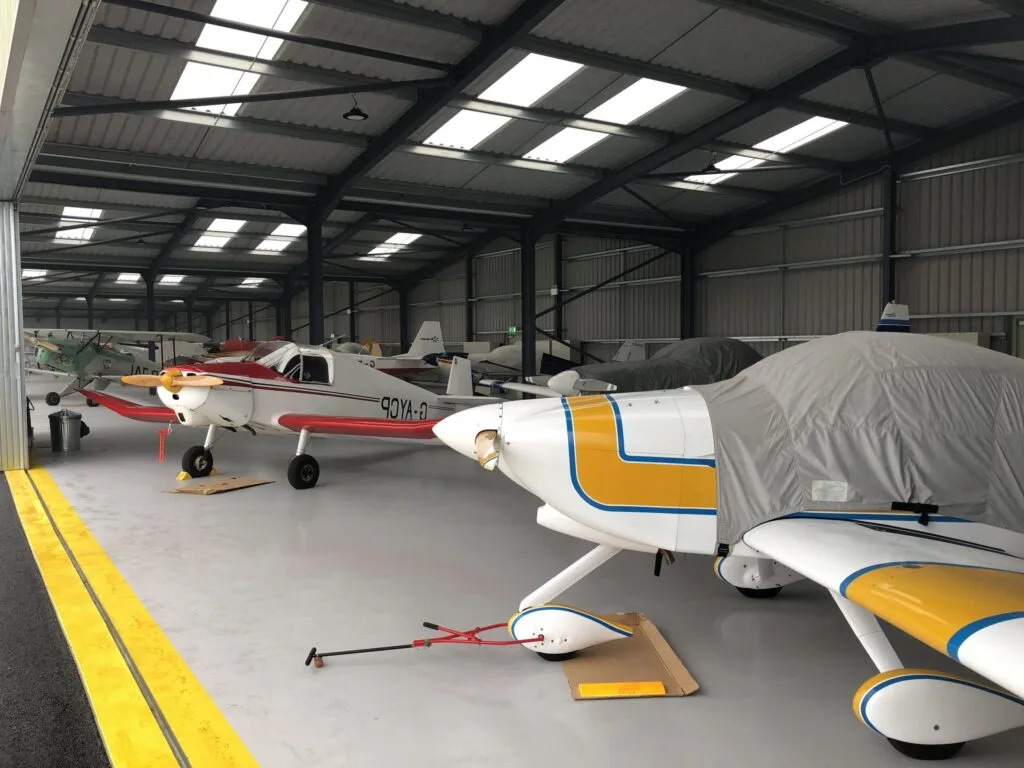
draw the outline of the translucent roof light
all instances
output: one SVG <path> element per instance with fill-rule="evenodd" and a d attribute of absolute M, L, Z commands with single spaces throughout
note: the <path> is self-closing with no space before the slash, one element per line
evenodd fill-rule
<path fill-rule="evenodd" d="M 22 269 L 22 279 L 32 279 L 45 277 L 48 273 L 48 270 L 38 269 Z"/>
<path fill-rule="evenodd" d="M 685 87 L 644 78 L 636 82 L 587 113 L 585 118 L 626 125 L 632 123 L 686 90 Z M 566 127 L 524 155 L 524 158 L 559 163 L 564 163 L 608 137 L 608 133 Z"/>
<path fill-rule="evenodd" d="M 197 248 L 223 248 L 247 221 L 244 220 L 217 218 L 206 228 L 206 234 L 202 235 L 192 247 Z M 209 234 L 211 233 L 227 233 L 225 234 Z"/>
<path fill-rule="evenodd" d="M 372 261 L 385 261 L 390 255 L 399 251 L 422 236 L 421 234 L 413 233 L 405 233 L 399 232 L 389 238 L 383 243 L 373 248 L 367 256 L 359 257 L 359 260 Z"/>
<path fill-rule="evenodd" d="M 277 226 L 270 236 L 261 241 L 255 248 L 256 251 L 266 251 L 279 252 L 284 250 L 300 236 L 306 229 L 305 225 L 284 223 Z"/>
<path fill-rule="evenodd" d="M 109 301 L 114 302 L 125 302 L 128 300 L 124 298 L 110 298 Z"/>
<path fill-rule="evenodd" d="M 97 209 L 69 206 L 64 206 L 59 224 L 61 228 L 78 223 L 98 220 L 102 214 L 102 209 Z M 55 239 L 85 240 L 91 239 L 96 227 L 85 227 L 59 231 L 54 233 Z"/>
<path fill-rule="evenodd" d="M 172 299 L 170 303 L 183 304 L 186 302 L 182 299 Z"/>
<path fill-rule="evenodd" d="M 264 282 L 265 278 L 251 277 L 246 277 L 239 285 L 239 287 L 256 287 Z"/>
<path fill-rule="evenodd" d="M 480 94 L 480 99 L 529 108 L 579 70 L 583 66 L 577 63 L 531 53 Z M 467 110 L 461 110 L 426 139 L 423 143 L 462 149 L 472 149 L 508 122 L 511 118 Z"/>
<path fill-rule="evenodd" d="M 245 95 L 251 92 L 259 79 L 259 74 L 192 62 L 188 62 L 172 94 L 171 99 L 186 99 L 233 95 Z M 241 22 L 279 31 L 291 31 L 308 4 L 302 0 L 262 0 L 258 3 L 251 0 L 217 0 L 210 14 L 215 18 Z M 272 59 L 284 41 L 262 35 L 224 28 L 208 22 L 203 28 L 195 45 L 200 48 L 209 49 L 266 60 Z M 234 115 L 241 105 L 237 103 L 189 108 L 220 115 Z"/>
<path fill-rule="evenodd" d="M 770 152 L 782 153 L 789 152 L 823 137 L 847 125 L 846 122 L 816 116 L 754 145 L 753 148 Z M 717 184 L 737 174 L 728 172 L 759 166 L 766 162 L 762 159 L 733 155 L 715 163 L 715 167 L 725 172 L 714 174 L 703 174 L 687 176 L 685 181 L 707 184 Z"/>
<path fill-rule="evenodd" d="M 138 282 L 141 278 L 141 273 L 120 273 L 117 278 L 116 282 L 121 283 L 133 283 Z"/>
<path fill-rule="evenodd" d="M 185 275 L 174 275 L 166 274 L 161 277 L 160 282 L 162 284 L 180 284 L 184 279 Z"/>

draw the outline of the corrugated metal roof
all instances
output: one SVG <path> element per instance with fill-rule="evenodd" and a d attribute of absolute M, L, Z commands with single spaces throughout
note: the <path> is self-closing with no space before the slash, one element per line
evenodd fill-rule
<path fill-rule="evenodd" d="M 281 168 L 298 169 L 328 173 L 337 172 L 359 154 L 359 149 L 342 145 L 296 139 L 276 135 L 218 128 L 210 128 L 193 156 L 197 158 Z"/>
<path fill-rule="evenodd" d="M 48 137 L 50 141 L 80 146 L 98 147 L 181 157 L 193 157 L 210 129 L 202 126 L 163 120 L 157 118 L 135 114 L 115 113 L 57 118 L 52 121 Z"/>
<path fill-rule="evenodd" d="M 829 5 L 881 22 L 910 28 L 940 24 L 949 24 L 994 17 L 1000 15 L 993 8 L 978 0 L 899 0 L 899 2 L 886 2 L 879 0 L 818 0 L 824 4 Z"/>
<path fill-rule="evenodd" d="M 142 101 L 160 99 L 169 99 L 185 65 L 184 61 L 145 52 L 87 42 L 83 47 L 79 61 L 72 74 L 68 89 L 71 93 L 78 92 L 121 99 Z"/>
<path fill-rule="evenodd" d="M 873 101 L 865 74 L 862 70 L 852 70 L 805 94 L 805 98 L 833 105 L 865 111 L 874 111 Z M 935 72 L 898 60 L 888 59 L 872 67 L 872 72 L 883 106 L 887 100 L 935 75 Z"/>
<path fill-rule="evenodd" d="M 652 59 L 718 11 L 713 7 L 689 0 L 645 0 L 640 8 L 634 0 L 568 0 L 532 31 L 536 36 L 647 61 Z"/>
<path fill-rule="evenodd" d="M 463 188 L 468 189 L 519 194 L 555 199 L 565 198 L 594 182 L 594 180 L 578 176 L 573 176 L 526 169 L 490 166 L 472 178 Z"/>
<path fill-rule="evenodd" d="M 519 0 L 488 0 L 484 2 L 477 0 L 394 0 L 401 4 L 436 11 L 447 15 L 487 24 L 497 24 L 511 14 L 519 4 Z"/>
<path fill-rule="evenodd" d="M 134 206 L 151 206 L 157 208 L 184 208 L 193 206 L 196 202 L 197 198 L 146 193 L 126 192 L 122 191 L 30 182 L 26 185 L 23 196 L 28 197 L 41 197 L 69 203 L 100 203 L 108 205 L 124 204 Z"/>
<path fill-rule="evenodd" d="M 95 17 L 95 25 L 124 29 L 130 31 L 193 43 L 197 40 L 202 29 L 202 24 L 161 15 L 102 3 Z M 209 15 L 214 6 L 216 0 L 173 0 L 162 4 L 177 8 Z"/>
<path fill-rule="evenodd" d="M 695 220 L 708 217 L 719 216 L 735 212 L 756 205 L 756 201 L 730 196 L 682 190 L 675 196 L 661 206 L 668 212 L 678 218 Z"/>
<path fill-rule="evenodd" d="M 898 119 L 911 120 L 929 126 L 939 126 L 950 123 L 973 113 L 978 113 L 1011 100 L 1007 94 L 990 90 L 952 77 L 939 74 L 889 100 L 884 105 L 887 116 Z"/>
<path fill-rule="evenodd" d="M 653 59 L 655 63 L 756 87 L 769 87 L 841 49 L 840 44 L 784 27 L 768 24 L 763 21 L 722 9 L 718 11 Z"/>
<path fill-rule="evenodd" d="M 461 187 L 488 166 L 478 163 L 402 153 L 395 153 L 376 166 L 366 175 L 370 178 L 444 187 Z"/>

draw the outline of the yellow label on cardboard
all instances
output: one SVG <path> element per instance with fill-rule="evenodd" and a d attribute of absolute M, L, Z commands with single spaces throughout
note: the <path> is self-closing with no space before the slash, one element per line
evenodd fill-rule
<path fill-rule="evenodd" d="M 578 683 L 579 694 L 583 698 L 637 697 L 666 695 L 665 684 L 660 681 L 643 681 L 639 682 Z"/>

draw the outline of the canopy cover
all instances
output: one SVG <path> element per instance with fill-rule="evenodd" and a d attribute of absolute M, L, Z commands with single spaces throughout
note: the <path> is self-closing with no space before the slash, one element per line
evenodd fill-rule
<path fill-rule="evenodd" d="M 719 542 L 734 545 L 747 529 L 770 519 L 806 510 L 889 510 L 893 502 L 914 502 L 938 505 L 940 514 L 954 515 L 1024 533 L 1024 360 L 959 341 L 914 334 L 850 332 L 813 340 L 777 353 L 723 382 L 693 387 L 706 399 L 713 426 L 716 463 Z"/>
<path fill-rule="evenodd" d="M 650 391 L 717 382 L 731 377 L 762 359 L 761 355 L 745 342 L 733 338 L 704 337 L 683 340 L 664 347 L 649 359 L 631 362 L 613 362 L 584 365 L 574 368 L 581 378 L 593 378 L 616 385 L 616 392 Z"/>

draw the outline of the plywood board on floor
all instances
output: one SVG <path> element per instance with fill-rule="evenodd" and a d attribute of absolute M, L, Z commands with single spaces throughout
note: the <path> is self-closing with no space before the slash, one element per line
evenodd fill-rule
<path fill-rule="evenodd" d="M 179 493 L 199 495 L 212 495 L 271 483 L 275 481 L 260 478 L 237 476 L 224 476 L 209 482 L 182 486 L 165 491 L 169 493 Z"/>
<path fill-rule="evenodd" d="M 629 612 L 601 615 L 601 619 L 633 627 L 633 636 L 586 649 L 561 664 L 574 699 L 579 700 L 618 698 L 641 698 L 657 696 L 679 697 L 694 694 L 699 688 L 697 682 L 654 624 L 641 613 Z"/>

